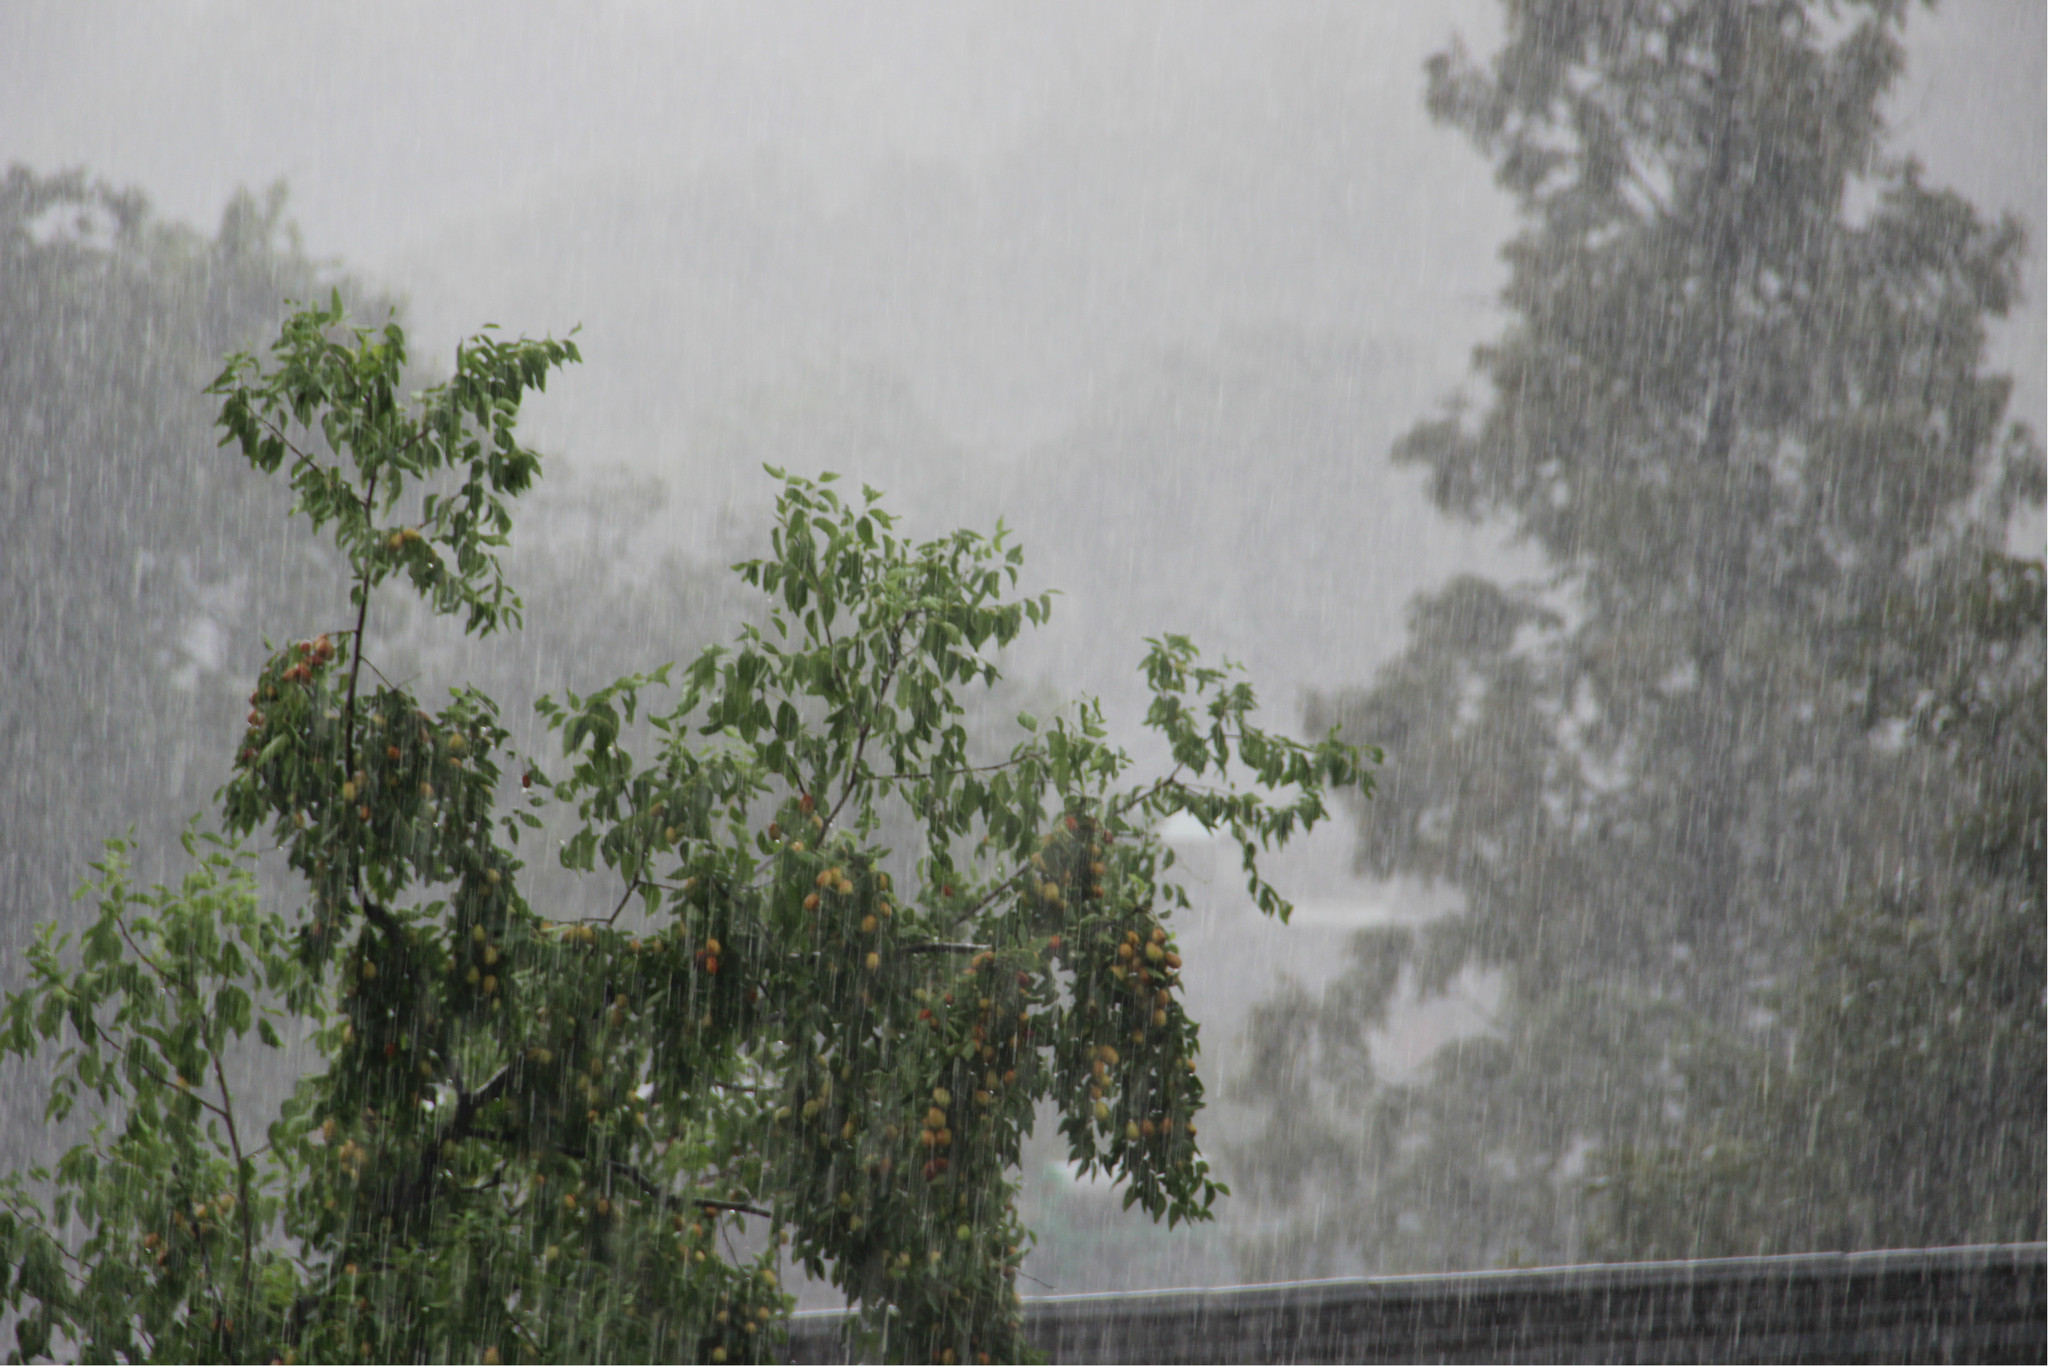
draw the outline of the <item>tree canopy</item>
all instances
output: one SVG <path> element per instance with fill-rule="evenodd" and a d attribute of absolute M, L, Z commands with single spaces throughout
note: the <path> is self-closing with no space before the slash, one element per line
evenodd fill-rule
<path fill-rule="evenodd" d="M 1284 918 L 1288 903 L 1259 874 L 1258 853 L 1323 820 L 1327 792 L 1370 788 L 1360 751 L 1335 739 L 1308 746 L 1259 729 L 1251 687 L 1174 635 L 1152 641 L 1143 668 L 1173 768 L 1140 781 L 1092 703 L 1044 720 L 1026 715 L 1007 759 L 970 763 L 964 691 L 997 680 L 996 652 L 1046 615 L 1050 598 L 1012 596 L 1021 555 L 1001 533 L 906 540 L 876 495 L 783 474 L 771 555 L 736 567 L 770 605 L 732 646 L 539 705 L 563 752 L 558 771 L 512 749 L 495 700 L 465 686 L 437 710 L 383 678 L 363 648 L 371 611 L 401 585 L 475 635 L 515 627 L 522 606 L 501 572 L 512 509 L 543 463 L 515 432 L 522 399 L 578 355 L 573 341 L 470 339 L 445 381 L 407 399 L 403 329 L 349 327 L 338 299 L 290 317 L 266 359 L 236 355 L 213 386 L 228 444 L 294 489 L 297 509 L 345 561 L 354 626 L 286 644 L 263 664 L 221 806 L 223 834 L 190 836 L 193 868 L 179 886 L 139 889 L 116 840 L 87 890 L 97 913 L 75 939 L 48 926 L 29 952 L 30 987 L 6 999 L 0 1046 L 21 1056 L 62 1046 L 50 1117 L 84 1106 L 97 1122 L 51 1171 L 6 1177 L 0 1231 L 21 1354 L 221 1359 L 737 1359 L 772 1355 L 788 1298 L 777 1277 L 785 1258 L 846 1292 L 871 1346 L 892 1358 L 1024 1359 L 1013 1277 L 1029 1241 L 1013 1205 L 1017 1145 L 1048 1101 L 1082 1170 L 1103 1170 L 1155 1219 L 1205 1219 L 1221 1190 L 1197 1147 L 1198 1029 L 1182 1008 L 1172 910 L 1186 904 L 1153 827 L 1179 812 L 1236 839 L 1257 903 Z M 610 913 L 576 918 L 529 899 L 518 847 L 550 810 L 570 816 L 562 866 L 616 882 Z M 275 1116 L 258 1116 L 234 1078 L 249 1047 L 310 1046 L 316 1062 Z M 260 903 L 243 841 L 263 830 L 307 888 L 293 914 Z M 883 829 L 915 829 L 912 847 L 883 848 Z"/>
<path fill-rule="evenodd" d="M 1958 938 L 1908 926 L 1944 896 L 1983 903 L 1949 833 L 1983 818 L 2038 843 L 2006 797 L 2027 782 L 2025 707 L 1973 705 L 1956 713 L 2000 739 L 1920 743 L 1909 734 L 1938 659 L 2039 676 L 2038 571 L 1998 561 L 2011 512 L 2043 495 L 2040 444 L 2004 417 L 2011 382 L 1985 367 L 1985 325 L 2013 304 L 2024 246 L 2016 219 L 1991 220 L 1885 150 L 1880 103 L 1901 72 L 1903 4 L 1509 4 L 1505 45 L 1483 68 L 1455 49 L 1429 64 L 1429 108 L 1488 156 L 1526 223 L 1507 248 L 1509 325 L 1474 356 L 1488 398 L 1417 426 L 1395 449 L 1450 516 L 1503 521 L 1547 559 L 1547 579 L 1512 586 L 1467 576 L 1414 603 L 1409 648 L 1368 687 L 1314 700 L 1309 722 L 1387 747 L 1386 794 L 1357 823 L 1362 870 L 1447 882 L 1463 908 L 1425 931 L 1362 936 L 1355 968 L 1320 1002 L 1298 992 L 1267 1010 L 1262 1059 L 1246 1085 L 1298 1128 L 1248 1150 L 1248 1181 L 1284 1205 L 1362 1183 L 1353 1216 L 1284 1232 L 1268 1252 L 1284 1262 L 1334 1238 L 1382 1264 L 1480 1265 L 1511 1258 L 1753 1251 L 1901 1236 L 1942 1241 L 2041 1235 L 2038 1181 L 2001 1206 L 1926 1194 L 1954 1168 L 1931 1153 L 1966 1125 L 1974 1152 L 2040 1153 L 2042 1086 L 2040 1035 L 2040 879 L 2010 873 Z M 1656 1238 L 1588 1233 L 1582 1181 L 1652 1154 L 1714 1150 L 1706 1054 L 1740 1051 L 1745 1088 L 1786 1066 L 1883 1046 L 1919 1014 L 1882 991 L 1824 1009 L 1825 983 L 1872 972 L 1878 942 L 1961 991 L 1942 1066 L 1989 1068 L 2009 1098 L 1986 1117 L 1976 1081 L 1902 1098 L 1869 1076 L 1868 1104 L 1922 1107 L 1873 1122 L 1887 1137 L 1870 1149 L 1858 1121 L 1825 1126 L 1839 1179 L 1798 1178 L 1802 1198 L 1714 1226 L 1697 1194 L 1663 1204 Z M 1502 1001 L 1492 1029 L 1444 1049 L 1414 1086 L 1378 1082 L 1368 1041 L 1403 981 L 1440 991 L 1465 971 L 1497 973 Z M 2013 603 L 1995 649 L 1924 642 L 1990 640 L 1944 607 L 1984 592 Z M 1743 1160 L 1753 1162 L 1832 1105 L 1829 1082 Z M 1940 1218 L 1849 1217 L 1857 1202 L 1947 1209 Z M 1876 937 L 1842 928 L 1853 904 L 1893 927 Z"/>

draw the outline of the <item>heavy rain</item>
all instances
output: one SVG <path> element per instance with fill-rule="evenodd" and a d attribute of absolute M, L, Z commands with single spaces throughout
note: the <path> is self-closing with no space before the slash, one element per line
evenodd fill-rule
<path fill-rule="evenodd" d="M 1008 1360 L 1094 1320 L 1141 1323 L 1142 1292 L 1958 1247 L 2029 1249 L 2035 1360 L 2048 1150 L 2043 871 L 2048 23 L 2035 4 L 1675 0 L 1354 4 L 388 5 L 182 0 L 0 8 L 0 1312 L 0 1343 L 30 1359 L 778 1359 L 819 1340 L 870 1359 Z"/>

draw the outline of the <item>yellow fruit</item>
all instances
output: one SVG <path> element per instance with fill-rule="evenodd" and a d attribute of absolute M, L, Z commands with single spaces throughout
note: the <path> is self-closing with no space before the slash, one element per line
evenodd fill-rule
<path fill-rule="evenodd" d="M 878 969 L 881 961 L 878 953 L 870 951 L 865 957 L 865 966 L 867 970 L 874 971 Z"/>
<path fill-rule="evenodd" d="M 1125 1136 L 1127 1141 L 1134 1142 L 1138 1141 L 1141 1135 L 1140 1126 L 1132 1120 L 1125 1125 Z"/>

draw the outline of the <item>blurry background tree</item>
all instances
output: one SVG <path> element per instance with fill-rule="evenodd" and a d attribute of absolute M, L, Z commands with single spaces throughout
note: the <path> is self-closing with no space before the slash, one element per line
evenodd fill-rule
<path fill-rule="evenodd" d="M 168 847 L 184 818 L 225 776 L 214 751 L 238 715 L 244 662 L 257 656 L 262 622 L 340 608 L 329 592 L 331 557 L 288 531 L 285 492 L 213 454 L 212 409 L 202 392 L 226 351 L 251 345 L 281 318 L 284 299 L 331 275 L 300 254 L 282 221 L 283 193 L 235 198 L 212 237 L 155 219 L 142 195 L 72 174 L 42 176 L 16 166 L 0 182 L 0 597 L 0 670 L 8 695 L 0 726 L 0 942 L 19 946 L 29 927 L 63 904 L 99 833 L 134 822 L 153 847 Z"/>
<path fill-rule="evenodd" d="M 1366 689 L 1313 699 L 1307 719 L 1388 750 L 1385 794 L 1358 822 L 1361 870 L 1447 882 L 1463 908 L 1424 930 L 1361 934 L 1353 968 L 1318 998 L 1296 989 L 1264 1007 L 1241 1093 L 1274 1116 L 1236 1165 L 1270 1216 L 1250 1254 L 1255 1275 L 1362 1262 L 1383 1269 L 2042 1237 L 2041 567 L 2000 556 L 2013 512 L 2042 500 L 2042 452 L 2031 432 L 2003 425 L 2010 381 L 1984 371 L 1985 324 L 2013 303 L 2023 244 L 2016 220 L 1993 222 L 1884 153 L 1878 102 L 1900 74 L 1903 4 L 1688 3 L 1509 5 L 1506 45 L 1484 71 L 1453 50 L 1430 65 L 1430 112 L 1467 132 L 1520 203 L 1528 226 L 1508 247 L 1510 328 L 1475 356 L 1489 401 L 1419 426 L 1396 447 L 1448 515 L 1505 520 L 1552 568 L 1546 581 L 1509 586 L 1469 577 L 1414 602 L 1409 648 Z M 1499 974 L 1500 1006 L 1489 1030 L 1444 1047 L 1411 1085 L 1375 1077 L 1371 1035 L 1406 984 L 1431 993 L 1476 970 Z"/>

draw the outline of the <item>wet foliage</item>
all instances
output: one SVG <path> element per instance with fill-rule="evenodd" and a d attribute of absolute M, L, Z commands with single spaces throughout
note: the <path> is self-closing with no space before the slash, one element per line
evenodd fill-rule
<path fill-rule="evenodd" d="M 1206 1219 L 1221 1192 L 1195 1142 L 1204 1093 L 1170 917 L 1188 903 L 1154 828 L 1182 813 L 1237 842 L 1249 893 L 1269 915 L 1290 909 L 1259 873 L 1259 854 L 1325 819 L 1327 792 L 1371 790 L 1361 751 L 1333 738 L 1310 746 L 1259 729 L 1251 687 L 1176 636 L 1154 640 L 1143 671 L 1172 768 L 1142 780 L 1090 704 L 1044 721 L 1024 715 L 1006 760 L 971 763 L 960 693 L 997 681 L 994 652 L 1047 615 L 1049 598 L 1012 596 L 1022 555 L 1001 533 L 906 542 L 871 489 L 854 505 L 823 480 L 781 475 L 772 555 L 736 567 L 771 606 L 732 646 L 539 705 L 562 750 L 557 770 L 514 749 L 493 698 L 465 686 L 437 708 L 383 677 L 366 648 L 373 611 L 403 588 L 479 637 L 518 625 L 522 605 L 501 572 L 512 507 L 542 466 L 515 432 L 522 401 L 578 355 L 574 342 L 471 338 L 445 381 L 406 398 L 404 330 L 351 328 L 339 300 L 291 316 L 266 358 L 238 354 L 213 384 L 226 444 L 293 489 L 296 509 L 341 557 L 355 623 L 275 648 L 259 672 L 221 806 L 224 836 L 187 838 L 193 868 L 177 886 L 137 889 L 118 840 L 87 889 L 97 913 L 76 937 L 48 928 L 29 953 L 30 985 L 7 998 L 0 1042 L 11 1055 L 58 1054 L 49 1115 L 91 1114 L 92 1134 L 49 1170 L 8 1176 L 0 1230 L 20 1353 L 214 1360 L 756 1358 L 774 1355 L 789 1301 L 777 1275 L 785 1257 L 847 1293 L 868 1348 L 894 1359 L 1024 1359 L 1013 1276 L 1031 1238 L 1015 1217 L 1015 1165 L 1040 1101 L 1054 1102 L 1073 1161 L 1123 1184 L 1124 1203 L 1170 1223 Z M 618 889 L 609 914 L 579 916 L 529 899 L 519 848 L 547 815 L 569 820 L 560 864 Z M 319 1060 L 276 1114 L 259 1114 L 231 1080 L 249 1035 L 263 1049 L 307 1042 Z M 290 916 L 262 904 L 245 842 L 261 831 L 281 846 L 306 895 Z M 882 829 L 917 831 L 914 849 L 882 848 Z"/>

